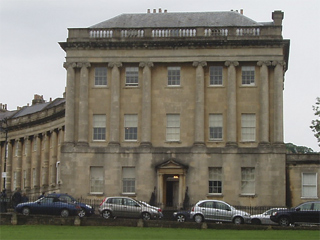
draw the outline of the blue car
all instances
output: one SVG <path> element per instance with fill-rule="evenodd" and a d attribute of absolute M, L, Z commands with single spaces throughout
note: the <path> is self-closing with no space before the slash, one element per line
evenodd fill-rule
<path fill-rule="evenodd" d="M 26 216 L 33 214 L 54 215 L 59 215 L 62 217 L 74 216 L 78 215 L 81 210 L 80 206 L 73 203 L 69 203 L 61 201 L 59 198 L 52 196 L 47 196 L 49 197 L 44 197 L 33 202 L 27 202 L 18 204 L 15 208 L 16 213 L 21 213 Z"/>
<path fill-rule="evenodd" d="M 90 205 L 86 204 L 76 201 L 76 199 L 69 195 L 64 193 L 53 193 L 48 195 L 49 196 L 51 196 L 59 198 L 61 201 L 69 203 L 73 203 L 78 205 L 82 208 L 81 209 L 78 215 L 79 215 L 79 217 L 89 216 L 93 214 L 94 214 L 94 208 Z"/>
<path fill-rule="evenodd" d="M 173 214 L 173 218 L 178 222 L 182 222 L 189 221 L 190 219 L 190 211 L 180 211 L 178 212 L 174 212 Z"/>

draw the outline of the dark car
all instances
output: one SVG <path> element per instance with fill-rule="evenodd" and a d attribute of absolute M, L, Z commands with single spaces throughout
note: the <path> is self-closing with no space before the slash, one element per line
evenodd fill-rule
<path fill-rule="evenodd" d="M 94 208 L 90 205 L 86 204 L 76 201 L 76 199 L 69 195 L 64 193 L 53 193 L 48 195 L 49 196 L 53 196 L 58 198 L 62 201 L 64 202 L 73 203 L 80 206 L 81 208 L 81 210 L 78 215 L 79 215 L 79 217 L 89 216 L 93 214 L 94 214 Z"/>
<path fill-rule="evenodd" d="M 62 201 L 58 198 L 53 196 L 48 196 L 37 200 L 34 202 L 27 202 L 18 204 L 15 208 L 16 213 L 22 213 L 22 214 L 27 216 L 31 214 L 57 215 L 60 215 L 61 217 L 65 217 L 78 215 L 81 210 L 80 206 L 73 203 L 69 203 Z"/>
<path fill-rule="evenodd" d="M 313 201 L 309 202 L 306 202 L 301 204 L 294 208 L 287 210 L 283 210 L 275 212 L 270 216 L 270 219 L 274 222 L 278 223 L 281 226 L 288 226 L 291 224 L 311 223 L 316 224 L 320 224 L 320 201 Z"/>
<path fill-rule="evenodd" d="M 177 211 L 179 212 L 174 212 L 173 214 L 173 218 L 178 222 L 184 222 L 190 220 L 190 211 Z"/>

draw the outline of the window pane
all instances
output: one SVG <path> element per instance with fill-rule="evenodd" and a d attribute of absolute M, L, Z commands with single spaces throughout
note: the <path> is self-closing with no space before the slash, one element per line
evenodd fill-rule
<path fill-rule="evenodd" d="M 211 167 L 213 168 L 209 168 L 209 193 L 222 193 L 222 168 L 218 167 Z"/>
<path fill-rule="evenodd" d="M 245 85 L 254 85 L 255 83 L 255 67 L 251 66 L 246 66 L 248 67 L 242 67 L 242 84 Z"/>
<path fill-rule="evenodd" d="M 93 140 L 105 140 L 106 138 L 106 115 L 93 115 Z"/>
<path fill-rule="evenodd" d="M 126 70 L 126 85 L 132 85 L 130 86 L 134 85 L 132 86 L 138 85 L 138 78 L 139 74 L 138 69 L 139 71 L 138 67 L 127 67 Z"/>
<path fill-rule="evenodd" d="M 222 70 L 223 70 L 222 66 L 211 66 L 209 72 L 210 70 L 210 85 L 222 85 L 223 78 L 222 77 Z"/>
<path fill-rule="evenodd" d="M 170 114 L 168 115 L 167 116 L 167 123 L 166 140 L 169 141 L 179 141 L 180 139 L 180 115 L 174 114 Z"/>
<path fill-rule="evenodd" d="M 172 85 L 179 86 L 180 84 L 180 67 L 168 67 L 168 85 Z"/>
<path fill-rule="evenodd" d="M 138 124 L 138 116 L 136 115 L 125 115 L 124 118 L 125 124 L 124 122 L 125 132 L 125 140 L 137 140 Z"/>
<path fill-rule="evenodd" d="M 302 197 L 308 197 L 313 198 L 317 197 L 317 174 L 315 173 L 302 173 Z"/>
<path fill-rule="evenodd" d="M 123 192 L 126 193 L 134 193 L 135 191 L 135 168 L 133 167 L 125 167 L 122 169 L 123 183 Z"/>
<path fill-rule="evenodd" d="M 98 193 L 102 193 L 103 191 L 103 167 L 91 167 L 90 170 L 90 192 Z"/>
<path fill-rule="evenodd" d="M 96 68 L 95 69 L 95 86 L 106 86 L 107 84 L 107 68 L 105 67 L 98 67 Z"/>
<path fill-rule="evenodd" d="M 242 114 L 241 117 L 241 127 L 242 141 L 255 141 L 256 135 L 256 119 L 255 114 Z"/>
<path fill-rule="evenodd" d="M 241 168 L 241 193 L 244 194 L 255 194 L 255 168 Z"/>
<path fill-rule="evenodd" d="M 222 114 L 210 114 L 209 117 L 209 140 L 222 140 L 223 136 L 223 119 Z"/>

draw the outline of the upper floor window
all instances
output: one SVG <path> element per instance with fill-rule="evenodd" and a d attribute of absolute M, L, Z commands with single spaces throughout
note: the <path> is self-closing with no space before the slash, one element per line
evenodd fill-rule
<path fill-rule="evenodd" d="M 95 86 L 107 86 L 107 68 L 105 67 L 96 67 L 95 70 Z"/>
<path fill-rule="evenodd" d="M 256 139 L 256 118 L 255 114 L 242 114 L 241 117 L 241 140 L 245 142 L 255 141 Z"/>
<path fill-rule="evenodd" d="M 180 74 L 181 70 L 180 67 L 168 67 L 168 86 L 180 86 Z"/>
<path fill-rule="evenodd" d="M 216 141 L 221 141 L 223 137 L 223 118 L 222 114 L 210 114 L 209 117 L 209 140 Z"/>
<path fill-rule="evenodd" d="M 248 195 L 254 195 L 255 193 L 255 168 L 253 167 L 243 167 L 245 168 L 241 168 L 241 194 Z"/>
<path fill-rule="evenodd" d="M 307 198 L 317 198 L 317 173 L 302 173 L 302 197 Z"/>
<path fill-rule="evenodd" d="M 124 167 L 122 168 L 123 184 L 123 193 L 135 193 L 135 168 L 133 167 Z"/>
<path fill-rule="evenodd" d="M 139 69 L 138 67 L 126 67 L 126 86 L 138 86 Z"/>
<path fill-rule="evenodd" d="M 242 69 L 242 85 L 255 85 L 255 67 L 253 66 L 243 66 Z"/>
<path fill-rule="evenodd" d="M 223 85 L 223 67 L 221 66 L 212 66 L 209 68 L 210 76 L 210 86 L 219 85 Z"/>
<path fill-rule="evenodd" d="M 220 167 L 210 167 L 209 170 L 209 193 L 221 194 L 222 192 L 222 168 Z"/>
<path fill-rule="evenodd" d="M 93 140 L 105 140 L 106 138 L 106 115 L 93 115 Z"/>
<path fill-rule="evenodd" d="M 166 136 L 166 140 L 169 141 L 180 141 L 180 115 L 178 114 L 168 114 L 167 117 L 167 123 Z"/>
<path fill-rule="evenodd" d="M 138 115 L 134 114 L 129 114 L 131 115 L 126 115 L 124 116 L 124 120 L 125 140 L 137 140 L 138 128 Z"/>

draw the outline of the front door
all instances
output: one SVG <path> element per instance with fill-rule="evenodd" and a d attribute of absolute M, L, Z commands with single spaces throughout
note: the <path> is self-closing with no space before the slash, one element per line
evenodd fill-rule
<path fill-rule="evenodd" d="M 166 207 L 175 207 L 178 205 L 179 197 L 179 179 L 178 177 L 173 175 L 168 175 L 170 176 L 165 176 L 165 186 L 166 190 L 165 199 L 165 203 Z"/>

